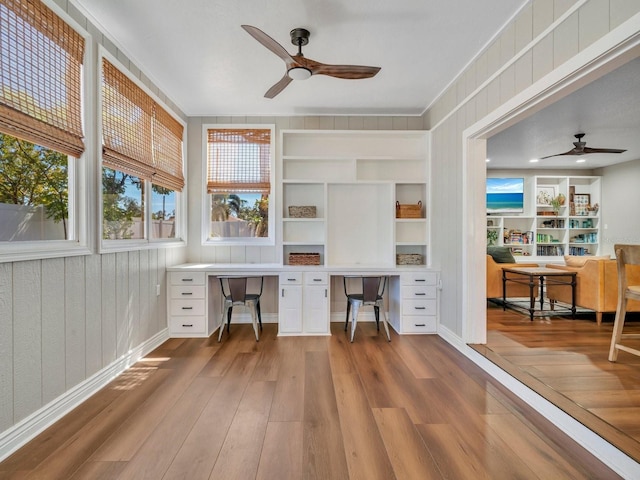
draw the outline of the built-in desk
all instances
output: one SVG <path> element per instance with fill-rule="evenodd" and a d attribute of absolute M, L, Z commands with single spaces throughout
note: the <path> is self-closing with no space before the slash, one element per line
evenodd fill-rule
<path fill-rule="evenodd" d="M 331 284 L 342 285 L 342 280 L 334 283 L 334 278 L 349 275 L 389 275 L 388 302 L 388 321 L 398 333 L 437 333 L 438 311 L 439 272 L 420 266 L 405 266 L 394 268 L 362 267 L 290 266 L 275 264 L 182 264 L 168 268 L 167 297 L 167 311 L 169 332 L 171 337 L 208 337 L 219 327 L 222 313 L 221 301 L 217 277 L 225 275 L 265 276 L 265 296 L 269 295 L 268 289 L 277 288 L 277 307 L 278 335 L 329 335 L 331 316 L 337 321 L 344 321 L 346 310 L 346 299 L 342 312 L 331 311 L 332 289 L 336 296 L 344 294 Z"/>

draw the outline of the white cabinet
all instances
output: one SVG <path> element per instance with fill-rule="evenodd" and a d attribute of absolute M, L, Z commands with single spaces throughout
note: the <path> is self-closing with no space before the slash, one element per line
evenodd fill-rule
<path fill-rule="evenodd" d="M 328 274 L 324 272 L 293 272 L 279 274 L 279 335 L 329 335 L 329 317 L 328 313 L 329 299 L 329 287 Z"/>
<path fill-rule="evenodd" d="M 167 297 L 169 317 L 168 325 L 170 337 L 187 337 L 208 336 L 207 327 L 206 291 L 206 276 L 204 272 L 170 272 Z"/>
<path fill-rule="evenodd" d="M 393 327 L 400 334 L 425 333 L 437 333 L 438 305 L 438 273 L 433 271 L 424 272 L 411 272 L 403 273 L 398 277 L 392 277 L 390 284 L 390 320 Z"/>
<path fill-rule="evenodd" d="M 303 276 L 304 280 L 303 301 L 303 328 L 305 333 L 316 334 L 329 334 L 329 318 L 328 314 L 329 298 L 329 287 L 328 274 L 323 272 L 305 272 Z"/>
<path fill-rule="evenodd" d="M 429 131 L 342 131 L 320 130 L 282 130 L 281 135 L 281 155 L 277 164 L 282 194 L 278 210 L 281 214 L 283 264 L 289 264 L 289 253 L 318 253 L 323 266 L 368 266 L 391 267 L 396 264 L 396 254 L 421 254 L 425 265 L 429 263 L 428 252 L 429 237 L 428 222 L 429 195 L 427 186 L 429 167 Z M 423 203 L 423 219 L 395 219 L 395 203 Z M 291 206 L 316 206 L 316 216 L 312 218 L 293 218 L 288 214 Z"/>

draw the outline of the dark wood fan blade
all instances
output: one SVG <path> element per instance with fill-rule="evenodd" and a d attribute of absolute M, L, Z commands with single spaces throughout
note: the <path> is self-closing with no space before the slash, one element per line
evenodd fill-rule
<path fill-rule="evenodd" d="M 544 159 L 559 156 L 578 155 L 580 155 L 584 152 L 580 151 L 575 150 L 577 149 L 573 149 L 569 151 L 564 153 L 556 154 L 542 157 L 539 159 Z"/>
<path fill-rule="evenodd" d="M 363 66 L 353 65 L 335 65 L 319 64 L 311 70 L 314 75 L 326 75 L 343 79 L 359 79 L 370 78 L 376 75 L 381 69 L 380 67 Z"/>
<path fill-rule="evenodd" d="M 257 28 L 249 25 L 241 25 L 244 30 L 246 31 L 264 46 L 286 62 L 288 69 L 290 64 L 293 60 L 290 54 L 276 41 L 268 35 Z"/>
<path fill-rule="evenodd" d="M 273 98 L 281 92 L 288 84 L 292 82 L 292 80 L 286 73 L 279 82 L 275 84 L 265 93 L 264 98 Z"/>
<path fill-rule="evenodd" d="M 594 148 L 586 147 L 584 148 L 584 152 L 585 154 L 594 153 L 622 153 L 626 151 L 627 150 L 621 149 L 616 149 L 598 148 Z"/>

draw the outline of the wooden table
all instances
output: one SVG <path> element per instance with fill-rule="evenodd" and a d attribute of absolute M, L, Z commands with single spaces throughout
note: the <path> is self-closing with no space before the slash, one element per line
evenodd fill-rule
<path fill-rule="evenodd" d="M 576 308 L 576 272 L 553 269 L 542 267 L 512 267 L 503 269 L 503 308 L 509 307 L 515 309 L 520 309 L 528 311 L 532 321 L 535 316 L 561 315 L 560 314 L 571 312 L 572 318 L 575 318 Z M 545 281 L 547 285 L 570 285 L 572 290 L 572 299 L 571 308 L 564 308 L 556 309 L 556 305 L 552 303 L 549 310 L 544 311 L 544 293 Z M 506 296 L 507 288 L 506 289 L 507 282 L 511 282 L 528 285 L 530 290 L 529 308 L 524 307 L 512 301 L 508 301 Z M 534 289 L 537 285 L 539 289 L 539 302 L 540 308 L 536 310 L 536 301 Z"/>

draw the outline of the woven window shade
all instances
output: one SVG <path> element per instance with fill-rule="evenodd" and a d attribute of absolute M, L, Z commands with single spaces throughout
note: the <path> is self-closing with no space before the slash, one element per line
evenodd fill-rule
<path fill-rule="evenodd" d="M 271 131 L 267 129 L 208 129 L 207 155 L 208 163 L 207 186 L 208 193 L 254 192 L 266 194 L 270 193 L 270 157 Z"/>
<path fill-rule="evenodd" d="M 1 0 L 0 10 L 0 131 L 77 158 L 81 156 L 84 149 L 81 110 L 81 76 L 85 42 L 81 36 L 41 2 L 37 0 Z"/>
<path fill-rule="evenodd" d="M 183 127 L 128 77 L 107 60 L 103 58 L 103 98 L 102 113 L 103 147 L 103 165 L 135 176 L 173 190 L 181 191 L 184 186 L 184 179 L 182 173 L 182 145 Z"/>

